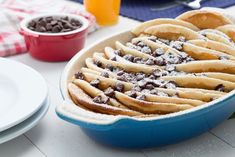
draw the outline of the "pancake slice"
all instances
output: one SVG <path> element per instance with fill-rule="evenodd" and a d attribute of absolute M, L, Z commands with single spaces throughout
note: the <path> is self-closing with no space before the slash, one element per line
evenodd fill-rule
<path fill-rule="evenodd" d="M 224 73 L 235 74 L 235 63 L 234 61 L 222 60 L 206 60 L 204 61 L 193 61 L 186 63 L 176 65 L 176 69 L 179 71 L 182 71 L 190 73 L 210 72 L 220 72 Z"/>
<path fill-rule="evenodd" d="M 215 60 L 219 59 L 223 57 L 226 57 L 226 59 L 235 60 L 235 57 L 233 56 L 219 51 L 213 50 L 206 48 L 205 48 L 188 43 L 183 43 L 183 49 L 181 49 L 193 58 L 197 60 Z"/>
<path fill-rule="evenodd" d="M 218 79 L 201 76 L 196 76 L 187 75 L 183 76 L 165 76 L 161 78 L 161 79 L 169 81 L 174 81 L 175 83 L 181 87 L 197 88 L 208 89 L 215 90 L 220 86 L 222 86 L 224 91 L 226 91 L 228 92 L 234 89 L 235 87 L 235 83 Z"/>
<path fill-rule="evenodd" d="M 174 89 L 157 88 L 156 88 L 157 90 L 167 93 L 167 94 L 172 96 L 173 95 L 178 95 L 179 98 L 191 99 L 203 101 L 208 102 L 212 100 L 216 99 L 222 96 L 221 94 L 206 93 L 201 91 L 196 90 L 198 89 L 187 90 L 190 88 L 181 88 L 186 90 L 181 90 L 180 88 Z"/>
<path fill-rule="evenodd" d="M 115 93 L 115 97 L 122 103 L 126 105 L 127 107 L 139 112 L 147 114 L 155 114 L 155 113 L 159 114 L 163 114 L 175 112 L 181 111 L 192 108 L 193 106 L 186 104 L 180 104 L 168 103 L 164 103 L 150 102 L 136 99 L 128 96 L 122 93 L 116 91 Z"/>
<path fill-rule="evenodd" d="M 84 93 L 86 93 L 93 98 L 100 95 L 105 96 L 104 92 L 100 90 L 99 89 L 92 86 L 87 82 L 83 80 L 77 79 L 76 79 L 72 82 L 75 84 L 84 91 L 86 92 Z M 108 99 L 110 100 L 106 103 L 112 106 L 118 107 L 121 108 L 128 109 L 128 108 L 119 102 L 115 99 L 111 98 Z"/>
<path fill-rule="evenodd" d="M 161 96 L 150 94 L 145 94 L 146 98 L 144 99 L 147 101 L 153 102 L 166 103 L 184 104 L 189 104 L 193 106 L 198 106 L 204 104 L 205 102 L 198 100 L 189 99 L 174 97 Z M 138 93 L 137 95 L 141 95 L 143 93 L 139 92 Z"/>
<path fill-rule="evenodd" d="M 138 72 L 151 73 L 154 71 L 152 70 L 158 69 L 157 67 L 153 67 L 141 64 L 134 63 L 130 62 L 131 63 L 123 63 L 110 60 L 105 59 L 102 55 L 102 53 L 93 53 L 95 54 L 93 56 L 95 60 L 99 61 L 104 65 L 112 65 L 112 66 L 120 68 L 128 72 Z"/>
<path fill-rule="evenodd" d="M 226 44 L 216 41 L 211 40 L 207 40 L 195 39 L 197 40 L 192 40 L 188 41 L 188 42 L 197 46 L 198 46 L 214 50 L 222 52 L 230 55 L 235 56 L 235 47 L 230 46 Z"/>
<path fill-rule="evenodd" d="M 150 27 L 153 26 L 159 25 L 162 24 L 170 24 L 182 26 L 186 27 L 195 31 L 197 31 L 200 29 L 190 23 L 180 20 L 168 18 L 158 18 L 160 19 L 156 19 L 152 20 L 142 23 L 130 31 L 134 34 L 138 36 L 139 35 L 145 31 L 143 30 L 145 30 Z"/>
<path fill-rule="evenodd" d="M 169 24 L 160 24 L 162 25 L 153 26 L 148 28 L 143 32 L 150 35 L 153 35 L 157 37 L 165 39 L 176 40 L 181 36 L 185 37 L 187 41 L 188 40 L 197 39 L 201 39 L 205 38 L 205 37 L 194 31 L 188 28 L 182 26 Z"/>
<path fill-rule="evenodd" d="M 228 24 L 232 24 L 232 21 L 220 13 L 214 11 L 198 10 L 192 10 L 194 11 L 189 11 L 182 14 L 177 17 L 176 19 L 182 20 L 187 22 L 191 23 L 201 29 L 214 28 Z"/>
<path fill-rule="evenodd" d="M 122 115 L 135 116 L 140 115 L 140 113 L 132 110 L 119 108 L 117 107 L 112 106 L 105 104 L 101 104 L 93 102 L 92 98 L 85 93 L 84 93 L 82 89 L 72 83 L 69 83 L 68 86 L 68 90 L 71 97 L 76 104 L 76 105 L 84 107 L 87 109 L 91 110 L 95 112 L 107 114 L 114 115 Z"/>

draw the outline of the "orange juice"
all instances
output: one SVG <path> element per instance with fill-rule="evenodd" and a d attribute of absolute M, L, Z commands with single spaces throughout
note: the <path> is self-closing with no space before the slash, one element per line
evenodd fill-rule
<path fill-rule="evenodd" d="M 121 0 L 84 0 L 84 4 L 87 11 L 93 14 L 96 18 L 98 24 L 101 25 L 105 26 L 106 25 L 112 25 L 117 23 L 118 21 L 120 6 Z"/>

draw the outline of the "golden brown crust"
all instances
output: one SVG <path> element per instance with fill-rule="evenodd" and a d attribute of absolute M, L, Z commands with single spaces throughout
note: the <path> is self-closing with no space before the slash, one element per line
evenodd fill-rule
<path fill-rule="evenodd" d="M 233 56 L 219 51 L 213 50 L 206 48 L 194 45 L 190 43 L 184 43 L 183 46 L 183 51 L 185 52 L 193 58 L 197 60 L 213 60 L 220 59 L 220 57 L 225 56 L 229 59 L 231 60 L 235 60 L 235 57 Z"/>
<path fill-rule="evenodd" d="M 195 73 L 204 72 L 219 72 L 226 73 L 235 74 L 235 63 L 234 61 L 220 60 L 206 60 L 204 61 L 194 61 L 187 63 L 176 65 L 176 69 L 180 71 L 182 71 L 190 73 L 195 72 Z"/>
<path fill-rule="evenodd" d="M 153 26 L 148 28 L 143 32 L 150 35 L 153 35 L 160 38 L 166 39 L 177 40 L 180 36 L 184 36 L 187 40 L 198 39 L 202 39 L 205 37 L 198 33 L 188 28 L 182 26 L 169 24 L 160 24 L 162 25 Z"/>
<path fill-rule="evenodd" d="M 141 114 L 132 110 L 117 108 L 119 107 L 110 106 L 106 104 L 100 104 L 93 102 L 91 98 L 86 94 L 80 88 L 75 85 L 71 83 L 69 83 L 68 86 L 68 90 L 72 98 L 77 102 L 76 105 L 82 106 L 86 108 L 95 112 L 108 114 L 115 115 L 121 115 L 136 116 Z"/>
<path fill-rule="evenodd" d="M 231 46 L 228 45 L 217 41 L 209 40 L 195 39 L 197 40 L 192 40 L 188 41 L 189 43 L 202 47 L 218 51 L 235 56 L 235 47 Z"/>
<path fill-rule="evenodd" d="M 230 20 L 226 17 L 219 13 L 213 11 L 197 10 L 192 10 L 194 11 L 189 11 L 182 14 L 177 17 L 176 19 L 182 20 L 187 22 L 191 23 L 201 29 L 214 28 L 228 24 L 232 24 L 231 20 Z"/>
<path fill-rule="evenodd" d="M 138 36 L 139 35 L 144 32 L 144 30 L 152 26 L 154 26 L 162 24 L 170 24 L 177 25 L 181 26 L 186 27 L 195 31 L 196 31 L 200 30 L 195 26 L 190 23 L 180 20 L 167 18 L 158 18 L 160 19 L 156 19 L 149 21 L 145 22 L 139 25 L 133 29 L 132 30 L 131 32 L 136 35 Z"/>
<path fill-rule="evenodd" d="M 217 27 L 216 29 L 224 33 L 228 36 L 233 40 L 234 43 L 235 41 L 235 25 L 233 24 L 227 24 L 229 25 L 225 25 Z"/>

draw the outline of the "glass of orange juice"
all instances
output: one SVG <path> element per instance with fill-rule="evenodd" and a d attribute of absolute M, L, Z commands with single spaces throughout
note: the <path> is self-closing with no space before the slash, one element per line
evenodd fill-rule
<path fill-rule="evenodd" d="M 98 24 L 103 26 L 112 25 L 116 24 L 118 22 L 120 7 L 121 0 L 84 0 L 84 4 L 87 11 L 93 14 L 96 18 Z"/>

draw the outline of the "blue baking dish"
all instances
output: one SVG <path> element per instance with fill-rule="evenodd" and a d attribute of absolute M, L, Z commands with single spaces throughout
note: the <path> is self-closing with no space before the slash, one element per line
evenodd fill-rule
<path fill-rule="evenodd" d="M 199 135 L 213 128 L 223 121 L 230 117 L 235 110 L 235 90 L 225 96 L 207 104 L 183 111 L 166 115 L 156 117 L 138 118 L 123 116 L 115 116 L 96 113 L 86 110 L 74 104 L 69 95 L 67 89 L 67 85 L 71 80 L 73 74 L 79 70 L 84 64 L 85 59 L 92 56 L 95 51 L 103 51 L 104 46 L 114 46 L 115 41 L 127 42 L 134 36 L 128 31 L 126 31 L 105 39 L 83 50 L 73 57 L 67 65 L 61 77 L 60 86 L 61 92 L 64 99 L 64 103 L 57 106 L 56 111 L 57 115 L 64 120 L 79 126 L 91 138 L 99 142 L 107 145 L 125 148 L 145 148 L 162 146 L 179 142 Z"/>

